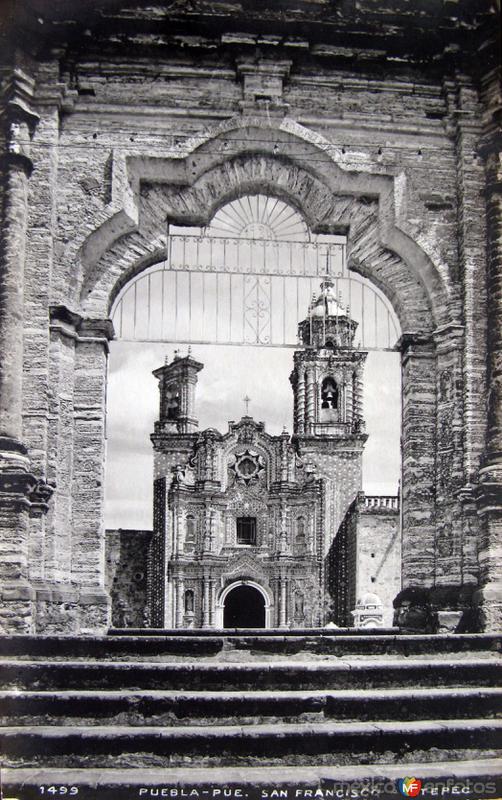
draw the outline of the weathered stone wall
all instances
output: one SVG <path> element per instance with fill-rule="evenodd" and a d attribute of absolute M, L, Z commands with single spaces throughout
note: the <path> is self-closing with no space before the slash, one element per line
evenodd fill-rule
<path fill-rule="evenodd" d="M 495 117 L 501 82 L 489 79 L 490 57 L 479 59 L 477 49 L 486 24 L 493 32 L 494 16 L 484 5 L 472 16 L 434 17 L 432 29 L 410 27 L 409 9 L 396 2 L 394 33 L 383 35 L 371 9 L 355 21 L 347 11 L 319 19 L 310 7 L 300 38 L 292 16 L 269 9 L 269 25 L 279 33 L 273 40 L 242 33 L 248 22 L 236 5 L 221 17 L 202 3 L 211 23 L 202 34 L 180 10 L 138 10 L 142 31 L 109 12 L 105 26 L 97 3 L 90 20 L 48 22 L 39 38 L 17 37 L 32 49 L 21 65 L 8 47 L 2 56 L 1 91 L 9 122 L 2 168 L 3 225 L 0 252 L 1 305 L 11 296 L 0 326 L 2 404 L 0 414 L 2 474 L 10 473 L 1 498 L 4 560 L 6 626 L 30 630 L 35 624 L 35 589 L 54 599 L 63 584 L 83 613 L 76 625 L 103 629 L 109 623 L 104 580 L 103 483 L 105 424 L 106 340 L 112 333 L 95 322 L 106 317 L 114 294 L 130 275 L 164 256 L 166 218 L 203 223 L 221 203 L 244 191 L 268 191 L 294 203 L 312 226 L 348 231 L 351 266 L 374 280 L 392 300 L 403 328 L 403 578 L 405 585 L 477 581 L 479 519 L 474 509 L 477 498 L 483 511 L 482 574 L 484 585 L 495 584 L 500 525 L 500 376 L 499 353 L 500 211 L 500 137 Z M 493 313 L 490 329 L 490 445 L 480 493 L 476 489 L 481 457 L 486 449 L 486 266 L 488 262 Z M 68 330 L 49 333 L 50 307 L 67 307 Z M 489 257 L 487 261 L 483 193 L 487 187 Z M 446 372 L 452 376 L 451 394 L 442 396 Z M 343 45 L 349 29 L 360 49 Z M 19 440 L 28 448 L 29 463 L 17 448 Z M 172 33 L 168 15 L 175 15 L 178 34 Z M 493 625 L 497 612 L 485 614 L 486 624 Z M 481 603 L 492 603 L 487 592 L 478 596 Z M 416 50 L 422 47 L 431 55 L 425 61 Z M 56 484 L 53 500 L 45 481 Z"/>
<path fill-rule="evenodd" d="M 145 627 L 145 615 L 147 599 L 147 566 L 148 550 L 152 535 L 152 531 L 119 529 L 106 531 L 106 569 L 105 588 L 109 592 L 111 600 L 111 622 L 113 627 Z"/>
<path fill-rule="evenodd" d="M 401 535 L 398 503 L 393 508 L 389 506 L 391 498 L 377 498 L 374 506 L 360 503 L 356 530 L 357 548 L 357 562 L 355 566 L 355 587 L 356 601 L 371 593 L 376 594 L 383 604 L 383 626 L 390 627 L 393 621 L 393 601 L 401 587 Z"/>

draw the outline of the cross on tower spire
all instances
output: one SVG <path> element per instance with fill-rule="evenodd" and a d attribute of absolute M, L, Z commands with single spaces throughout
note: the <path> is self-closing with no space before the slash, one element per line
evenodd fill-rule
<path fill-rule="evenodd" d="M 246 394 L 242 401 L 245 403 L 246 409 L 246 416 L 248 416 L 249 408 L 249 404 L 251 400 L 247 394 Z"/>

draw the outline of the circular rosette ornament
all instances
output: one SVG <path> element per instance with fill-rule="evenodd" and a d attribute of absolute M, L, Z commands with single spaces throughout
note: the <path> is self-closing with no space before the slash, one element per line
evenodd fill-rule
<path fill-rule="evenodd" d="M 230 468 L 234 474 L 237 481 L 247 484 L 258 481 L 265 468 L 263 457 L 254 451 L 248 449 L 234 455 L 234 461 Z"/>

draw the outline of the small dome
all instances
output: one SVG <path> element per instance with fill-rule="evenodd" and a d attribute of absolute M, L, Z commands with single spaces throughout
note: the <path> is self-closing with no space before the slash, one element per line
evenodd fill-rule
<path fill-rule="evenodd" d="M 311 311 L 311 317 L 338 316 L 345 315 L 345 310 L 336 297 L 334 290 L 334 284 L 330 278 L 326 278 L 321 285 L 321 291 Z"/>
<path fill-rule="evenodd" d="M 367 592 L 361 596 L 358 600 L 356 605 L 359 607 L 361 606 L 365 607 L 370 606 L 383 606 L 381 599 L 375 593 Z"/>

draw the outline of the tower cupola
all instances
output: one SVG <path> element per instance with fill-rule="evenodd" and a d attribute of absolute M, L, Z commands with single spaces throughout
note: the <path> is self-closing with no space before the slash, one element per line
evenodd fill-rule
<path fill-rule="evenodd" d="M 358 323 L 350 318 L 349 311 L 344 309 L 339 299 L 336 295 L 334 281 L 328 276 L 321 284 L 321 291 L 317 298 L 313 297 L 309 310 L 308 317 L 299 323 L 299 338 L 302 345 L 317 348 L 326 347 L 334 349 L 341 348 L 352 348 Z"/>

